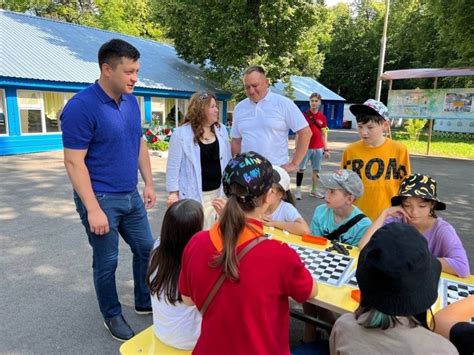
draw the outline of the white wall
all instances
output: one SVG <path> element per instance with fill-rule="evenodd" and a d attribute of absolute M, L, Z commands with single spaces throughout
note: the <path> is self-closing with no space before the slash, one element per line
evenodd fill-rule
<path fill-rule="evenodd" d="M 343 122 L 346 121 L 351 121 L 352 123 L 351 128 L 352 130 L 356 130 L 357 128 L 357 123 L 355 119 L 355 116 L 350 112 L 349 107 L 349 106 L 353 104 L 345 103 L 344 105 Z"/>

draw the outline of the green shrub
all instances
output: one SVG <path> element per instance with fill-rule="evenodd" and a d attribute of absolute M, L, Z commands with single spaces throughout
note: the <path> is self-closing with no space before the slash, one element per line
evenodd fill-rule
<path fill-rule="evenodd" d="M 149 149 L 157 151 L 167 151 L 169 147 L 169 143 L 165 141 L 159 141 L 152 143 L 148 143 L 148 145 Z"/>
<path fill-rule="evenodd" d="M 428 120 L 424 119 L 407 119 L 405 123 L 405 129 L 407 132 L 411 141 L 417 141 L 421 132 L 425 126 Z"/>

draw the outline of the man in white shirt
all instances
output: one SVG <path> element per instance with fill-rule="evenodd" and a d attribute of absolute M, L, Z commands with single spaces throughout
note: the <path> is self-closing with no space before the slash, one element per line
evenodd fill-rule
<path fill-rule="evenodd" d="M 244 72 L 243 81 L 247 98 L 237 104 L 234 110 L 233 121 L 231 131 L 231 146 L 233 155 L 243 152 L 254 151 L 264 156 L 274 165 L 282 166 L 287 172 L 297 171 L 299 164 L 305 156 L 312 133 L 304 116 L 295 104 L 289 98 L 270 92 L 269 83 L 261 66 L 251 66 Z M 295 153 L 290 161 L 288 154 L 288 134 L 290 129 L 297 134 Z"/>

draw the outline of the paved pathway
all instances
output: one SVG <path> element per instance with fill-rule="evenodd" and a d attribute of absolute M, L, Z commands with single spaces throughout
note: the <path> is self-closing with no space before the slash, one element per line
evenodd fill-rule
<path fill-rule="evenodd" d="M 91 251 L 73 205 L 70 186 L 62 162 L 62 152 L 53 152 L 18 156 L 0 157 L 0 269 L 4 273 L 0 279 L 0 353 L 28 353 L 117 354 L 120 344 L 110 337 L 103 325 L 95 297 L 91 273 Z M 471 268 L 474 272 L 473 208 L 474 203 L 473 184 L 474 161 L 423 157 L 412 157 L 414 171 L 428 173 L 437 179 L 440 186 L 440 196 L 448 205 L 448 210 L 440 214 L 454 225 L 461 237 L 471 259 Z M 122 242 L 120 248 L 120 260 L 117 272 L 117 283 L 125 317 L 137 332 L 152 323 L 152 316 L 139 316 L 133 313 L 133 286 L 131 264 L 131 254 L 126 244 Z M 164 183 L 166 159 L 152 156 L 152 161 L 159 204 L 149 215 L 155 237 L 159 233 L 165 205 Z M 357 139 L 357 135 L 350 131 L 333 131 L 331 135 L 331 159 L 323 163 L 323 170 L 327 171 L 337 169 L 342 149 L 347 143 Z M 304 217 L 309 221 L 316 205 L 321 202 L 305 194 L 303 201 L 296 202 Z M 299 339 L 301 327 L 297 322 L 292 322 L 292 339 L 294 343 Z M 310 176 L 309 171 L 304 181 L 304 191 L 309 192 Z"/>

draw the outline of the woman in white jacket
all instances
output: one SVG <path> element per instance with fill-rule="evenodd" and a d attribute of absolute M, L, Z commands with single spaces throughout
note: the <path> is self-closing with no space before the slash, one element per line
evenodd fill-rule
<path fill-rule="evenodd" d="M 204 216 L 204 229 L 208 228 L 214 223 L 216 216 L 212 203 L 214 199 L 223 195 L 222 188 L 222 172 L 231 158 L 230 145 L 227 130 L 218 120 L 218 111 L 217 100 L 214 94 L 204 91 L 198 91 L 191 97 L 188 110 L 184 120 L 184 124 L 175 130 L 170 141 L 166 175 L 166 188 L 169 193 L 167 202 L 168 206 L 180 199 L 193 199 L 203 204 Z"/>

